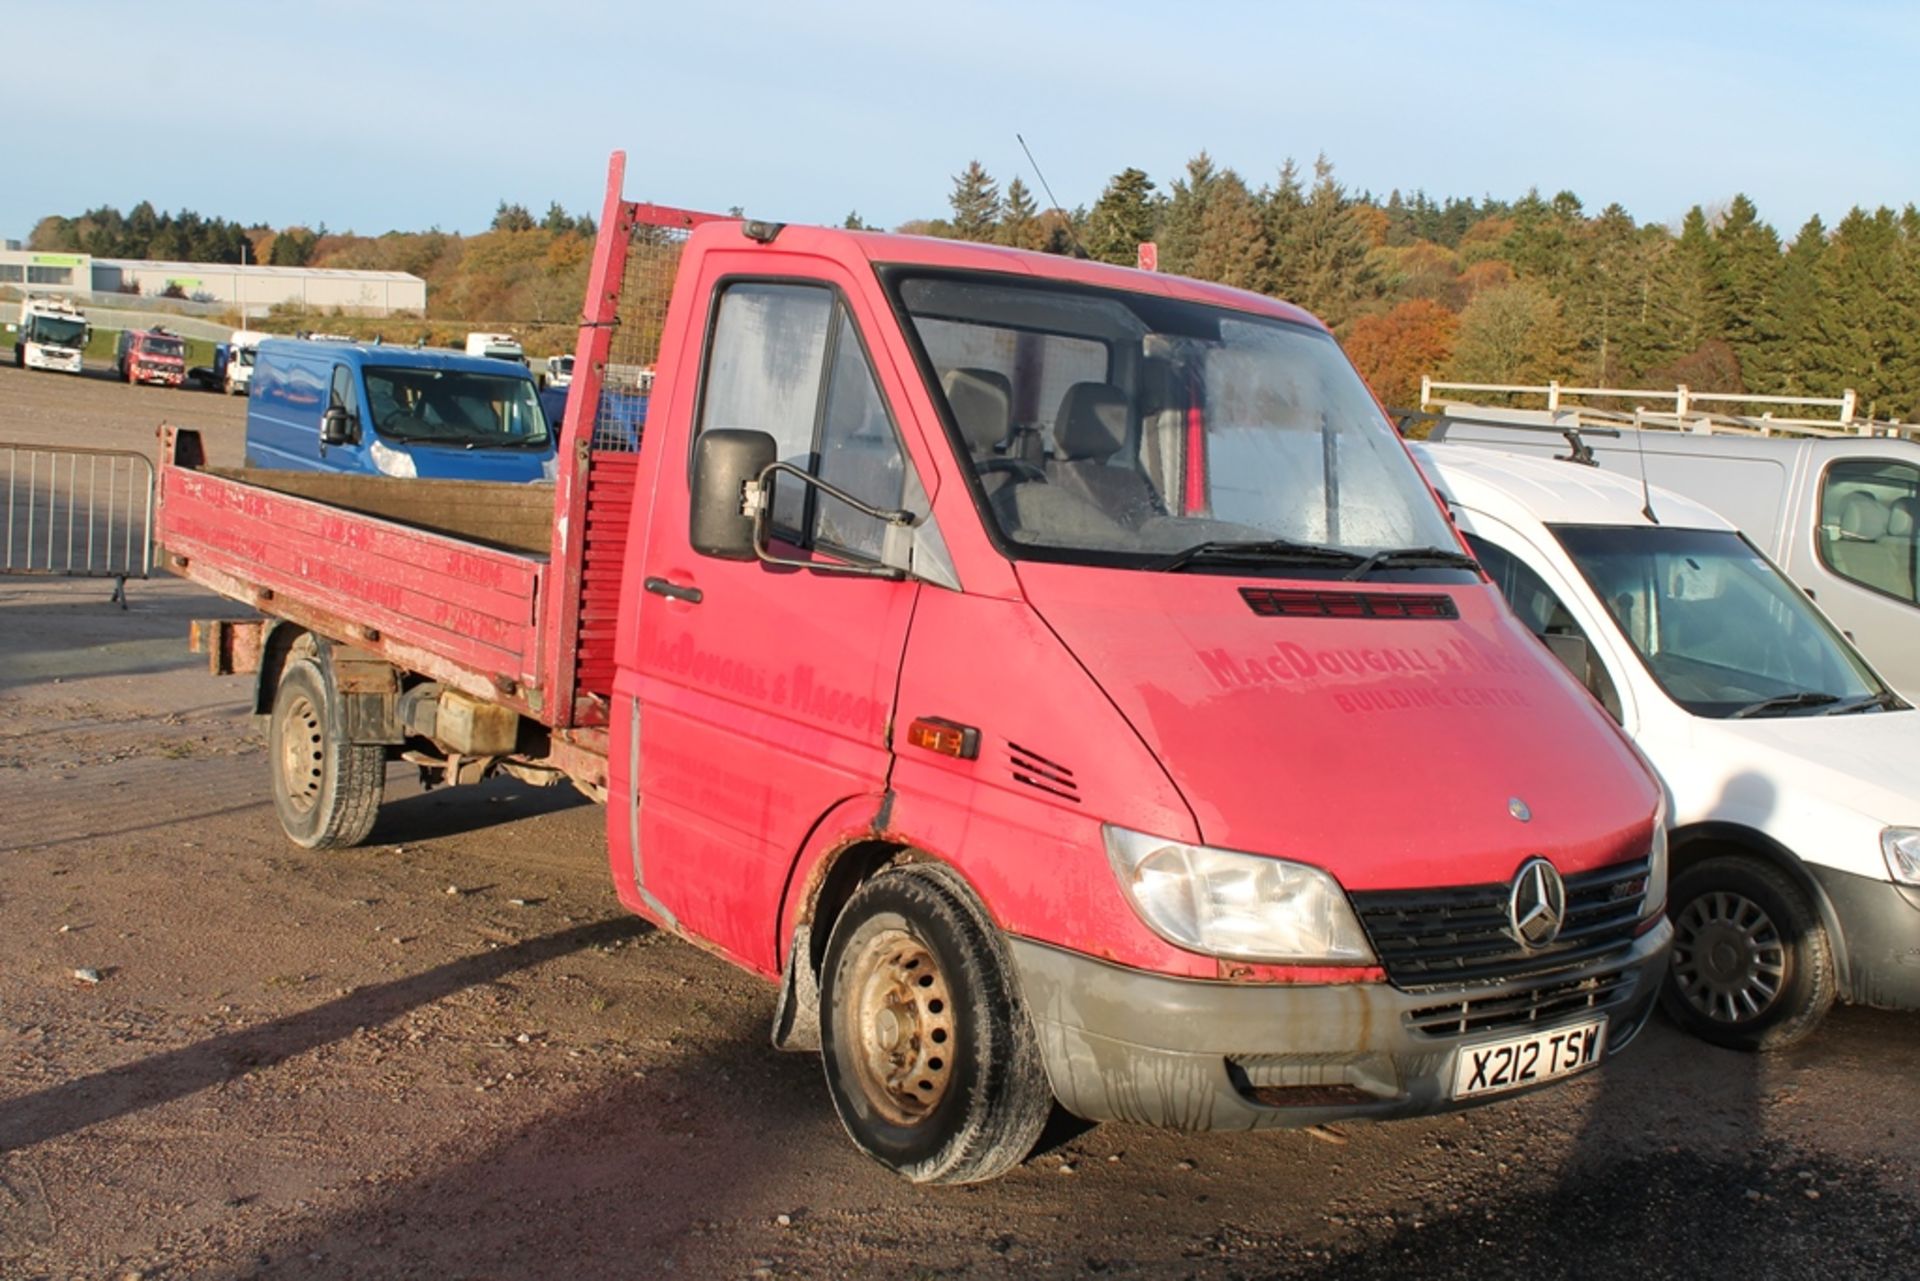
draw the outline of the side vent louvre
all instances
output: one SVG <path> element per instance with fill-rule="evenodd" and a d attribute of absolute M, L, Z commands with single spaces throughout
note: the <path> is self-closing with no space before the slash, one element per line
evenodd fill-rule
<path fill-rule="evenodd" d="M 1458 617 L 1457 607 L 1450 596 L 1443 594 L 1402 594 L 1304 589 L 1273 589 L 1242 587 L 1239 592 L 1255 614 L 1265 617 L 1316 617 L 1370 619 L 1453 619 Z"/>
<path fill-rule="evenodd" d="M 1078 786 L 1071 769 L 1009 741 L 1011 772 L 1016 781 L 1065 800 L 1079 803 Z"/>

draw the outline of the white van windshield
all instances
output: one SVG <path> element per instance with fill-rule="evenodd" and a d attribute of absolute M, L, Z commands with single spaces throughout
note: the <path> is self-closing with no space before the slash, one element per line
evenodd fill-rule
<path fill-rule="evenodd" d="M 370 411 L 377 431 L 390 439 L 474 447 L 532 447 L 546 445 L 549 431 L 531 379 L 432 369 L 369 366 L 364 369 Z"/>
<path fill-rule="evenodd" d="M 1279 566 L 1320 574 L 1398 570 L 1472 574 L 1447 523 L 1369 392 L 1330 336 L 1317 329 L 1244 312 L 1152 295 L 976 274 L 898 275 L 889 280 L 918 340 L 937 399 L 944 404 L 1000 545 L 1016 557 L 1168 569 L 1192 565 Z"/>
<path fill-rule="evenodd" d="M 1552 526 L 1554 532 L 1656 681 L 1673 700 L 1696 715 L 1717 718 L 1833 714 L 1903 706 L 1802 594 L 1735 532 L 1658 527 Z"/>

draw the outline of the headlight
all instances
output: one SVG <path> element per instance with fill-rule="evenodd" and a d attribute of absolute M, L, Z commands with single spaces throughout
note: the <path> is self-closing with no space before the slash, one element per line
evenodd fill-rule
<path fill-rule="evenodd" d="M 1648 918 L 1654 917 L 1664 910 L 1667 899 L 1669 850 L 1667 805 L 1663 794 L 1655 815 L 1655 823 L 1649 851 L 1649 870 L 1643 917 Z"/>
<path fill-rule="evenodd" d="M 1110 862 L 1134 910 L 1154 933 L 1179 947 L 1217 956 L 1268 962 L 1372 964 L 1374 954 L 1339 883 L 1328 873 L 1312 866 L 1264 856 L 1200 847 L 1105 825 L 1103 835 Z"/>
<path fill-rule="evenodd" d="M 1889 874 L 1895 882 L 1911 885 L 1920 885 L 1920 828 L 1890 827 L 1881 832 L 1881 846 Z"/>

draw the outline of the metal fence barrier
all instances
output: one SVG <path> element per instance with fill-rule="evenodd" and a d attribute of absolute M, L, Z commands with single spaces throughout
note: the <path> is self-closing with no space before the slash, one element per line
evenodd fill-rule
<path fill-rule="evenodd" d="M 147 577 L 152 563 L 155 475 L 151 459 L 138 452 L 0 442 L 0 574 L 114 578 L 113 599 L 125 607 L 125 580 Z"/>

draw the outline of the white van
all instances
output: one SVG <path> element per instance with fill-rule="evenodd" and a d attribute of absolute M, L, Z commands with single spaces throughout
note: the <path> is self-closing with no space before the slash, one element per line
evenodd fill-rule
<path fill-rule="evenodd" d="M 1761 1050 L 1792 1044 L 1813 1030 L 1835 998 L 1876 1006 L 1920 1009 L 1920 717 L 1792 584 L 1726 520 L 1699 503 L 1590 467 L 1456 444 L 1424 444 L 1413 450 L 1478 557 L 1520 617 L 1619 722 L 1659 773 L 1669 794 L 1672 872 L 1669 911 L 1676 933 L 1663 1004 L 1682 1026 L 1717 1044 Z"/>
<path fill-rule="evenodd" d="M 1601 468 L 1639 480 L 1643 463 L 1647 480 L 1700 502 L 1731 522 L 1809 594 L 1898 690 L 1920 700 L 1920 443 L 1894 437 L 1793 438 L 1587 426 L 1579 434 Z M 1550 413 L 1450 406 L 1434 438 L 1547 457 L 1570 452 Z"/>

